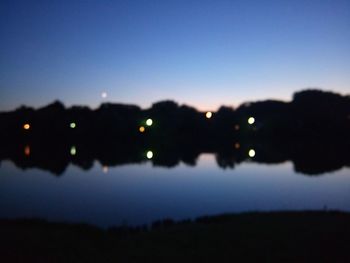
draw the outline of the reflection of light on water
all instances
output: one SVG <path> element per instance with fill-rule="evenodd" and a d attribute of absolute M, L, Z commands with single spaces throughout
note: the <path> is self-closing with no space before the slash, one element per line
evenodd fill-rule
<path fill-rule="evenodd" d="M 253 117 L 249 117 L 248 119 L 248 123 L 251 125 L 255 123 L 255 118 Z"/>
<path fill-rule="evenodd" d="M 74 129 L 76 127 L 76 123 L 75 122 L 71 122 L 70 124 L 70 128 Z"/>
<path fill-rule="evenodd" d="M 30 146 L 28 145 L 27 146 L 26 145 L 24 149 L 24 153 L 26 156 L 30 156 L 31 150 L 30 151 Z"/>
<path fill-rule="evenodd" d="M 30 128 L 30 124 L 26 123 L 23 125 L 23 127 L 25 130 L 29 130 Z"/>
<path fill-rule="evenodd" d="M 139 128 L 139 132 L 141 132 L 141 133 L 145 132 L 145 127 L 141 126 Z"/>
<path fill-rule="evenodd" d="M 70 154 L 74 156 L 75 154 L 76 156 L 77 151 L 75 146 L 72 146 L 70 150 Z"/>
<path fill-rule="evenodd" d="M 256 153 L 254 149 L 250 149 L 248 153 L 249 157 L 253 157 L 257 154 Z"/>
<path fill-rule="evenodd" d="M 148 159 L 152 159 L 153 157 L 153 152 L 151 151 L 147 151 L 146 156 Z"/>
<path fill-rule="evenodd" d="M 153 124 L 153 120 L 150 118 L 146 120 L 146 124 L 147 126 L 151 126 Z"/>
<path fill-rule="evenodd" d="M 103 166 L 102 170 L 103 170 L 104 173 L 108 173 L 109 168 L 107 167 L 109 166 Z"/>
<path fill-rule="evenodd" d="M 212 116 L 213 115 L 212 112 L 209 111 L 205 113 L 207 114 L 205 115 L 207 119 L 210 119 Z"/>

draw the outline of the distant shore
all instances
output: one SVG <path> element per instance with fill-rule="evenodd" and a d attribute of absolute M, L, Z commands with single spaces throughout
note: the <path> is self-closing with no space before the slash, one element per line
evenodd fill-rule
<path fill-rule="evenodd" d="M 117 262 L 117 260 L 124 262 L 188 262 L 192 261 L 217 262 L 233 262 L 234 260 L 254 262 L 350 262 L 350 213 L 334 211 L 303 211 L 299 212 L 258 212 L 202 217 L 193 220 L 175 221 L 168 219 L 155 222 L 150 226 L 132 227 L 112 227 L 108 229 L 102 229 L 94 226 L 83 224 L 53 223 L 37 219 L 30 219 L 0 220 L 0 245 L 2 249 L 0 256 L 0 262 Z"/>

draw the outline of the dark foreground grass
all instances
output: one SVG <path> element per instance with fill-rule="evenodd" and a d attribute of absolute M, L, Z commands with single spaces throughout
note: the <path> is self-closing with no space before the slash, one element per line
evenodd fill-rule
<path fill-rule="evenodd" d="M 40 220 L 0 220 L 0 262 L 173 262 L 333 262 L 350 262 L 350 214 L 339 212 L 324 212 L 282 212 L 231 214 L 211 217 L 202 217 L 192 221 L 175 222 L 168 220 L 156 222 L 149 228 L 130 228 L 122 227 L 105 230 L 92 226 L 79 224 L 51 223 Z"/>

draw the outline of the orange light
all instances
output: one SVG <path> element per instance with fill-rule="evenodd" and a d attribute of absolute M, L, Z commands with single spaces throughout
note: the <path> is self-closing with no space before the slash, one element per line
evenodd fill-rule
<path fill-rule="evenodd" d="M 145 132 L 145 127 L 141 126 L 140 125 L 139 130 L 141 133 Z"/>
<path fill-rule="evenodd" d="M 240 147 L 240 144 L 239 143 L 235 143 L 234 147 L 237 149 L 241 148 Z"/>
<path fill-rule="evenodd" d="M 25 130 L 29 130 L 30 128 L 30 124 L 27 123 L 23 125 L 23 127 Z"/>
<path fill-rule="evenodd" d="M 24 154 L 27 156 L 29 156 L 31 152 L 30 147 L 28 144 L 27 146 L 25 146 L 24 150 Z"/>

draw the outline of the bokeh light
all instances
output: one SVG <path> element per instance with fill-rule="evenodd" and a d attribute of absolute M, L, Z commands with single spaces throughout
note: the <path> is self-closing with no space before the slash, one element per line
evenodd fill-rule
<path fill-rule="evenodd" d="M 147 151 L 146 156 L 148 159 L 152 159 L 153 157 L 153 152 L 151 151 Z"/>
<path fill-rule="evenodd" d="M 70 153 L 72 156 L 76 155 L 77 151 L 75 146 L 72 146 L 70 150 Z"/>
<path fill-rule="evenodd" d="M 23 125 L 23 127 L 25 130 L 29 130 L 30 128 L 30 124 L 26 123 Z"/>
<path fill-rule="evenodd" d="M 249 117 L 248 119 L 248 123 L 251 125 L 255 123 L 255 118 L 253 117 Z"/>
<path fill-rule="evenodd" d="M 205 115 L 207 119 L 210 119 L 212 117 L 213 113 L 209 111 L 208 112 L 207 111 Z"/>
<path fill-rule="evenodd" d="M 75 122 L 71 122 L 70 124 L 70 128 L 74 129 L 75 127 L 76 129 L 76 123 Z"/>
<path fill-rule="evenodd" d="M 147 126 L 151 126 L 153 124 L 153 120 L 150 118 L 146 120 L 146 124 Z"/>
<path fill-rule="evenodd" d="M 144 126 L 140 126 L 139 128 L 139 132 L 143 133 L 144 131 L 145 133 L 145 127 Z"/>
<path fill-rule="evenodd" d="M 107 98 L 107 92 L 103 92 L 102 91 L 101 96 L 103 99 Z"/>
<path fill-rule="evenodd" d="M 26 156 L 30 156 L 31 152 L 30 146 L 28 145 L 26 145 L 24 149 L 24 153 Z"/>
<path fill-rule="evenodd" d="M 248 153 L 249 157 L 253 157 L 257 154 L 256 153 L 254 149 L 250 149 Z"/>

